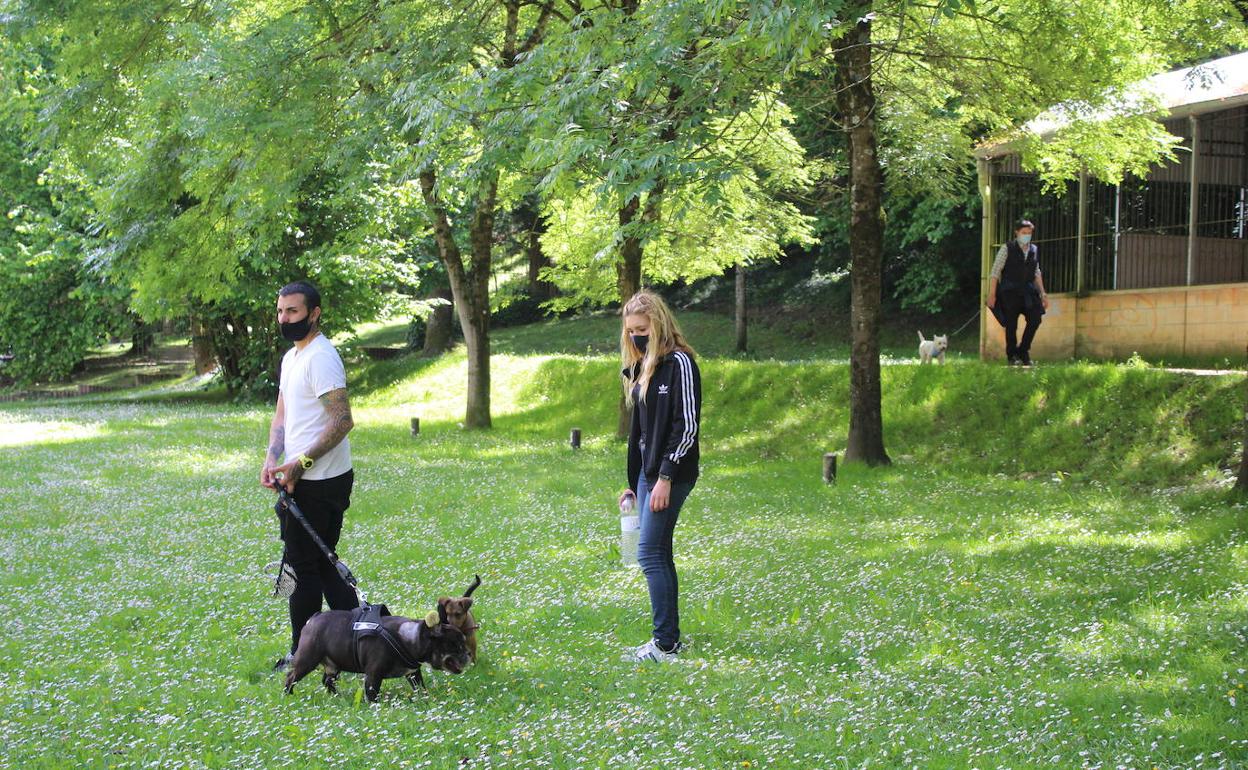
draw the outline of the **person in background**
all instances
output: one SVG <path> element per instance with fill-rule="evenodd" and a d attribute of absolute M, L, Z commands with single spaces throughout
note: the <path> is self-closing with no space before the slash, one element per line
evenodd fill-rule
<path fill-rule="evenodd" d="M 680 512 L 699 476 L 699 425 L 701 405 L 700 373 L 692 351 L 667 304 L 656 294 L 642 289 L 622 307 L 621 353 L 623 366 L 622 377 L 626 403 L 632 408 L 627 465 L 628 489 L 635 494 L 640 518 L 639 563 L 647 581 L 653 620 L 652 638 L 629 655 L 636 661 L 673 661 L 681 650 L 678 603 L 678 582 L 673 555 L 673 536 Z"/>
<path fill-rule="evenodd" d="M 1050 307 L 1038 262 L 1038 248 L 1032 241 L 1034 224 L 1024 219 L 1016 222 L 1013 239 L 1000 246 L 991 270 L 987 304 L 1004 327 L 1005 333 L 1007 362 L 1011 365 L 1031 366 L 1030 348 L 1044 313 Z M 1021 341 L 1017 339 L 1017 325 L 1020 314 L 1026 318 L 1026 324 Z"/>

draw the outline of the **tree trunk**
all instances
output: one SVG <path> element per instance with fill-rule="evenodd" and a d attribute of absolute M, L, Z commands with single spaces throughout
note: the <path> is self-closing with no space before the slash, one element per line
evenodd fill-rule
<path fill-rule="evenodd" d="M 471 268 L 467 277 L 472 299 L 470 308 L 461 308 L 460 315 L 468 350 L 468 393 L 465 428 L 491 428 L 490 401 L 489 285 L 497 191 L 497 174 L 485 186 L 478 199 L 470 228 L 471 256 Z"/>
<path fill-rule="evenodd" d="M 491 424 L 489 400 L 490 396 L 489 344 L 488 330 L 489 312 L 488 284 L 497 178 L 487 182 L 478 200 L 470 229 L 471 248 L 470 267 L 466 269 L 452 230 L 446 210 L 436 192 L 436 173 L 430 169 L 420 173 L 422 192 L 432 220 L 440 257 L 447 271 L 454 303 L 464 332 L 468 358 L 467 403 L 464 424 L 465 428 L 488 428 Z"/>
<path fill-rule="evenodd" d="M 197 316 L 192 315 L 190 324 L 192 332 L 192 346 L 195 371 L 197 375 L 202 375 L 213 369 L 215 365 L 212 343 L 208 330 L 202 320 Z"/>
<path fill-rule="evenodd" d="M 236 319 L 217 318 L 208 329 L 212 349 L 220 370 L 222 379 L 230 396 L 236 395 L 242 386 L 243 374 L 241 361 L 242 353 L 238 340 L 238 327 Z"/>
<path fill-rule="evenodd" d="M 425 337 L 421 355 L 430 357 L 440 355 L 450 349 L 453 333 L 453 319 L 454 305 L 451 288 L 444 287 L 437 290 L 434 294 L 434 298 L 445 299 L 447 303 L 436 306 L 426 321 Z"/>
<path fill-rule="evenodd" d="M 834 52 L 838 109 L 848 131 L 851 187 L 850 195 L 851 305 L 850 418 L 846 461 L 858 461 L 873 465 L 890 464 L 883 442 L 881 395 L 881 378 L 878 334 L 881 297 L 883 240 L 882 197 L 882 172 L 876 148 L 876 104 L 871 78 L 871 21 L 862 20 L 838 40 Z"/>
<path fill-rule="evenodd" d="M 140 321 L 136 321 L 132 330 L 130 357 L 145 358 L 150 355 L 154 346 L 154 326 Z"/>
<path fill-rule="evenodd" d="M 620 259 L 617 263 L 617 285 L 619 292 L 621 305 L 627 302 L 640 288 L 641 279 L 642 241 L 640 235 L 634 231 L 626 234 L 620 245 Z M 636 219 L 640 206 L 640 198 L 634 197 L 618 210 L 618 219 L 622 230 L 627 229 Z"/>
<path fill-rule="evenodd" d="M 630 232 L 623 239 L 620 246 L 620 259 L 617 263 L 617 284 L 619 291 L 621 307 L 641 288 L 641 265 L 643 251 L 641 237 L 635 232 Z M 617 411 L 617 438 L 628 438 L 631 426 L 631 411 L 625 402 L 623 393 L 621 391 Z M 640 198 L 633 197 L 618 212 L 620 227 L 625 228 L 635 220 L 640 206 Z"/>
<path fill-rule="evenodd" d="M 735 313 L 736 351 L 742 353 L 747 352 L 747 334 L 746 269 L 744 263 L 738 262 L 735 268 Z"/>
<path fill-rule="evenodd" d="M 542 269 L 552 266 L 552 262 L 542 249 L 540 238 L 546 230 L 546 225 L 535 200 L 530 206 L 527 200 L 523 210 L 528 226 L 527 237 L 525 241 L 525 250 L 528 267 L 527 273 L 528 293 L 531 298 L 538 301 L 545 301 L 557 296 L 557 287 L 552 283 L 541 278 Z"/>

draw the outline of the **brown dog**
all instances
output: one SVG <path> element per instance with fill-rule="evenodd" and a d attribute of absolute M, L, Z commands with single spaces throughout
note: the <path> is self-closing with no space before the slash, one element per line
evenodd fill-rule
<path fill-rule="evenodd" d="M 457 628 L 464 634 L 467 647 L 472 663 L 477 662 L 477 644 L 476 631 L 479 627 L 470 611 L 473 601 L 471 594 L 481 583 L 480 575 L 474 575 L 475 580 L 468 588 L 461 598 L 442 597 L 438 599 L 438 605 L 445 608 L 448 623 Z"/>

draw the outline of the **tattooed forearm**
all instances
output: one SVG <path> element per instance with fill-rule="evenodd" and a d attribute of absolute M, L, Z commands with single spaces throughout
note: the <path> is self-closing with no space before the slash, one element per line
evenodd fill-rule
<path fill-rule="evenodd" d="M 285 431 L 284 424 L 275 423 L 271 426 L 270 433 L 268 451 L 268 458 L 275 463 L 279 460 L 284 452 L 285 438 Z"/>
<path fill-rule="evenodd" d="M 315 459 L 319 458 L 339 444 L 354 426 L 346 388 L 340 388 L 326 393 L 320 397 L 320 402 L 324 405 L 329 421 L 313 446 L 307 450 L 306 454 Z"/>

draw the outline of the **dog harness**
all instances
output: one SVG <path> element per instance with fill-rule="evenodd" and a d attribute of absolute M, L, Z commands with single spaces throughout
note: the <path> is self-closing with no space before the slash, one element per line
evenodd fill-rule
<path fill-rule="evenodd" d="M 384 604 L 364 604 L 351 611 L 353 641 L 352 650 L 356 670 L 362 670 L 359 648 L 362 640 L 369 637 L 379 637 L 390 647 L 406 668 L 419 670 L 420 663 L 411 659 L 398 639 L 384 627 L 381 618 L 392 614 Z M 421 633 L 418 629 L 425 624 L 423 620 L 419 622 L 417 634 Z"/>

